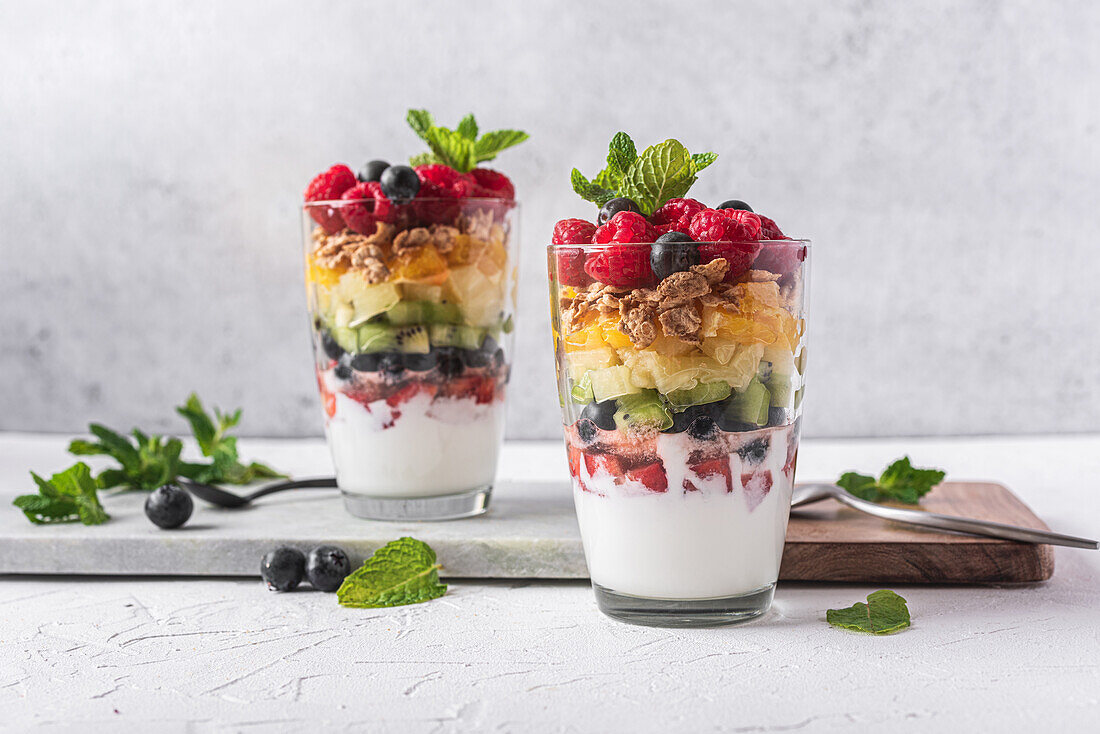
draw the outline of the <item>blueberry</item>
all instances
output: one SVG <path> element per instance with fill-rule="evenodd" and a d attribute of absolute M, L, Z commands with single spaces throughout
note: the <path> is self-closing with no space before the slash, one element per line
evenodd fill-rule
<path fill-rule="evenodd" d="M 304 578 L 305 570 L 305 557 L 300 550 L 287 546 L 282 546 L 270 552 L 263 557 L 261 564 L 261 575 L 270 590 L 289 591 L 298 586 Z"/>
<path fill-rule="evenodd" d="M 352 571 L 350 561 L 345 551 L 339 547 L 328 545 L 324 545 L 313 548 L 305 559 L 305 573 L 311 585 L 316 589 L 320 591 L 330 592 L 338 589 L 347 575 Z"/>
<path fill-rule="evenodd" d="M 692 266 L 699 264 L 700 256 L 697 248 L 690 237 L 679 232 L 671 232 L 660 236 L 651 248 L 650 257 L 650 264 L 655 275 L 660 281 L 676 272 L 686 271 Z"/>
<path fill-rule="evenodd" d="M 744 462 L 751 465 L 757 465 L 763 463 L 767 455 L 770 445 L 770 436 L 763 436 L 747 443 L 738 448 L 737 452 Z"/>
<path fill-rule="evenodd" d="M 337 379 L 346 381 L 352 377 L 352 368 L 341 360 L 334 369 L 334 374 Z"/>
<path fill-rule="evenodd" d="M 378 370 L 379 360 L 379 355 L 376 353 L 362 353 L 354 356 L 350 361 L 351 368 L 359 372 L 374 372 Z"/>
<path fill-rule="evenodd" d="M 708 416 L 710 412 L 708 406 L 690 406 L 682 412 L 672 412 L 673 421 L 673 425 L 663 431 L 665 433 L 681 433 L 687 430 L 698 418 Z"/>
<path fill-rule="evenodd" d="M 481 352 L 488 355 L 489 359 L 497 369 L 503 367 L 506 357 L 503 349 L 492 336 L 486 336 L 481 348 Z"/>
<path fill-rule="evenodd" d="M 769 408 L 768 423 L 768 427 L 781 426 L 786 425 L 789 421 L 788 412 L 786 408 L 773 406 Z"/>
<path fill-rule="evenodd" d="M 414 198 L 420 189 L 420 180 L 416 173 L 410 166 L 397 165 L 386 168 L 381 174 L 379 179 L 383 194 L 395 203 L 403 204 Z"/>
<path fill-rule="evenodd" d="M 358 180 L 362 182 L 374 182 L 379 181 L 384 171 L 391 166 L 386 161 L 378 160 L 371 160 L 362 168 L 358 175 Z"/>
<path fill-rule="evenodd" d="M 462 359 L 456 348 L 449 347 L 445 347 L 438 350 L 437 362 L 440 373 L 445 377 L 453 377 L 462 373 L 464 366 Z"/>
<path fill-rule="evenodd" d="M 753 212 L 752 207 L 745 202 L 740 200 L 733 199 L 722 202 L 716 209 L 732 209 Z"/>
<path fill-rule="evenodd" d="M 640 213 L 640 209 L 634 201 L 626 197 L 618 197 L 610 200 L 601 207 L 597 219 L 597 225 L 599 226 L 604 224 L 616 214 L 623 211 L 628 211 Z"/>
<path fill-rule="evenodd" d="M 321 342 L 324 353 L 331 359 L 338 360 L 344 355 L 345 351 L 336 341 L 329 332 L 325 331 L 321 335 Z"/>
<path fill-rule="evenodd" d="M 424 354 L 408 354 L 404 356 L 404 364 L 406 368 L 412 371 L 421 372 L 430 370 L 437 365 L 438 355 L 434 350 L 428 353 Z"/>
<path fill-rule="evenodd" d="M 580 418 L 576 424 L 576 429 L 579 437 L 583 443 L 590 444 L 595 438 L 597 434 L 597 428 L 593 421 L 587 418 Z"/>
<path fill-rule="evenodd" d="M 614 415 L 617 408 L 617 404 L 615 400 L 609 400 L 602 402 L 594 402 L 587 405 L 581 413 L 581 418 L 590 420 L 596 426 L 604 430 L 616 430 L 616 425 Z"/>
<path fill-rule="evenodd" d="M 405 368 L 404 360 L 402 354 L 391 352 L 385 352 L 380 355 L 378 359 L 378 369 L 390 376 L 395 376 L 401 374 Z"/>
<path fill-rule="evenodd" d="M 708 414 L 698 415 L 688 426 L 687 431 L 689 435 L 698 440 L 710 440 L 716 436 L 718 428 L 713 418 Z"/>
<path fill-rule="evenodd" d="M 193 511 L 193 501 L 189 493 L 178 485 L 166 484 L 151 492 L 145 501 L 144 510 L 149 520 L 161 528 L 168 529 L 178 528 L 187 522 Z"/>
<path fill-rule="evenodd" d="M 462 359 L 466 365 L 472 368 L 479 368 L 487 366 L 489 363 L 491 355 L 480 350 L 471 350 L 463 349 L 461 352 Z"/>

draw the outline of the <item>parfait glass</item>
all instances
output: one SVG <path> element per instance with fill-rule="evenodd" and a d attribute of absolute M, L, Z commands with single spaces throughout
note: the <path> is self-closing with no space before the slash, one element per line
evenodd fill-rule
<path fill-rule="evenodd" d="M 588 274 L 615 269 L 584 267 L 596 258 L 619 263 L 648 260 L 650 244 L 551 245 L 548 254 L 555 361 L 572 489 L 589 572 L 599 609 L 625 622 L 662 626 L 709 626 L 745 621 L 762 615 L 770 606 L 779 571 L 795 472 L 802 410 L 809 241 L 788 239 L 749 243 L 683 243 L 682 247 L 734 248 L 743 262 L 739 272 L 732 272 L 725 258 L 694 266 L 660 281 L 622 283 L 611 272 L 604 283 Z"/>
<path fill-rule="evenodd" d="M 325 431 L 345 509 L 357 517 L 382 520 L 443 520 L 477 515 L 487 511 L 504 431 L 505 393 L 512 362 L 518 204 L 507 199 L 417 199 L 376 212 L 372 200 L 315 201 L 302 206 L 305 275 L 317 380 L 325 417 Z"/>

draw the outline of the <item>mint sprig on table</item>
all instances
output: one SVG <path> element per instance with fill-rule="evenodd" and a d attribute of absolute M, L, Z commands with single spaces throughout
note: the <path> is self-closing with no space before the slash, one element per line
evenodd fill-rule
<path fill-rule="evenodd" d="M 428 145 L 431 151 L 410 157 L 410 165 L 445 164 L 463 173 L 468 173 L 480 163 L 493 160 L 497 154 L 528 139 L 528 133 L 516 130 L 498 130 L 479 135 L 479 129 L 473 114 L 466 115 L 454 130 L 437 125 L 429 111 L 409 109 L 406 120 L 415 133 Z"/>
<path fill-rule="evenodd" d="M 81 522 L 87 525 L 98 525 L 108 520 L 109 516 L 100 504 L 97 493 L 98 486 L 88 466 L 81 461 L 64 471 L 52 475 L 48 481 L 31 471 L 32 476 L 38 487 L 40 493 L 17 496 L 13 502 L 33 524 L 47 524 Z"/>
<path fill-rule="evenodd" d="M 440 597 L 446 593 L 447 586 L 439 582 L 438 571 L 441 567 L 436 561 L 436 553 L 425 543 L 410 537 L 402 537 L 383 546 L 347 577 L 337 591 L 338 602 L 345 607 L 370 608 L 398 606 L 423 602 Z"/>
<path fill-rule="evenodd" d="M 858 602 L 850 607 L 842 609 L 829 609 L 826 613 L 826 621 L 831 625 L 847 629 L 881 635 L 893 633 L 910 626 L 911 618 L 905 599 L 891 590 L 879 590 L 868 595 L 866 603 Z"/>
<path fill-rule="evenodd" d="M 896 461 L 886 468 L 877 480 L 873 476 L 847 472 L 838 479 L 837 484 L 855 496 L 873 502 L 892 500 L 909 504 L 917 504 L 924 495 L 945 479 L 945 472 L 937 469 L 914 468 L 907 456 Z"/>
<path fill-rule="evenodd" d="M 97 423 L 90 424 L 89 431 L 96 440 L 74 439 L 69 446 L 69 452 L 76 456 L 106 456 L 118 463 L 93 476 L 89 467 L 81 461 L 46 480 L 31 472 L 40 494 L 19 496 L 13 502 L 35 524 L 82 522 L 87 525 L 100 524 L 110 518 L 99 502 L 97 491 L 101 489 L 152 490 L 175 481 L 181 476 L 204 483 L 246 484 L 259 479 L 287 476 L 258 461 L 247 464 L 240 463 L 235 438 L 226 433 L 240 422 L 241 410 L 226 414 L 215 408 L 213 416 L 207 413 L 197 395 L 192 393 L 177 412 L 187 420 L 202 453 L 210 463 L 181 461 L 182 442 L 179 438 L 146 433 L 135 427 L 128 436 Z"/>
<path fill-rule="evenodd" d="M 684 196 L 697 179 L 697 173 L 717 160 L 717 153 L 690 154 L 684 145 L 673 138 L 649 147 L 638 154 L 633 140 L 624 132 L 618 132 L 610 141 L 606 167 L 590 181 L 576 168 L 572 169 L 571 180 L 574 191 L 582 198 L 601 207 L 612 198 L 625 197 L 634 201 L 647 217 L 670 199 Z"/>

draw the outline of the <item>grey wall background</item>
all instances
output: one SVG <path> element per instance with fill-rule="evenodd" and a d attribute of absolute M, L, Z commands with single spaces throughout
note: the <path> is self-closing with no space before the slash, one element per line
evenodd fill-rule
<path fill-rule="evenodd" d="M 310 364 L 299 260 L 298 200 L 310 176 L 333 163 L 402 157 L 420 148 L 402 120 L 408 106 L 427 107 L 448 122 L 473 109 L 484 126 L 525 128 L 533 140 L 497 160 L 513 177 L 525 205 L 518 370 L 511 394 L 509 434 L 521 438 L 558 436 L 542 253 L 555 219 L 593 213 L 568 188 L 569 169 L 596 170 L 612 133 L 621 128 L 647 144 L 671 136 L 722 156 L 692 193 L 711 203 L 738 196 L 777 219 L 784 230 L 815 241 L 807 431 L 814 436 L 1100 431 L 1100 339 L 1097 334 L 1100 201 L 1100 3 L 602 2 L 583 0 L 472 2 L 104 1 L 0 2 L 0 266 L 0 429 L 78 432 L 88 420 L 156 428 L 178 426 L 169 409 L 193 389 L 218 404 L 245 406 L 245 434 L 316 435 L 322 426 Z"/>

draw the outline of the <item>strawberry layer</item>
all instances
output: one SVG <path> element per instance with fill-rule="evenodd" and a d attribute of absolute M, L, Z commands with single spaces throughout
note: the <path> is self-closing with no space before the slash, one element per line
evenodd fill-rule
<path fill-rule="evenodd" d="M 777 580 L 789 510 L 797 445 L 796 425 L 721 436 L 720 440 L 700 441 L 685 434 L 660 434 L 651 440 L 652 457 L 637 448 L 623 460 L 613 453 L 586 454 L 570 444 L 575 504 L 591 580 L 617 592 L 652 598 L 691 599 L 740 595 L 766 587 Z"/>

